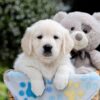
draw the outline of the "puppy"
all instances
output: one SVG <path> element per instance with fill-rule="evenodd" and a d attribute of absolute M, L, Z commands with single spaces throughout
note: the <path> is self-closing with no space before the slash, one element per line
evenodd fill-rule
<path fill-rule="evenodd" d="M 22 39 L 21 44 L 23 52 L 23 53 L 19 55 L 14 64 L 14 69 L 18 71 L 20 71 L 26 74 L 30 79 L 32 86 L 32 91 L 38 96 L 42 95 L 43 92 L 45 88 L 43 78 L 50 80 L 53 78 L 54 78 L 53 82 L 56 88 L 60 90 L 65 88 L 68 82 L 69 76 L 69 75 L 74 73 L 74 68 L 71 62 L 70 61 L 70 56 L 69 54 L 72 49 L 74 45 L 74 43 L 69 34 L 68 30 L 67 30 L 62 26 L 58 23 L 52 20 L 47 19 L 45 20 L 41 20 L 37 22 L 29 27 L 27 29 L 23 38 Z"/>

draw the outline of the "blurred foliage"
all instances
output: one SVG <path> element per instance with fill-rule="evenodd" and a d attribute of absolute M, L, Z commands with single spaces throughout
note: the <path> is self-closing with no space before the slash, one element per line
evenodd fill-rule
<path fill-rule="evenodd" d="M 2 68 L 0 65 L 0 81 L 3 81 L 3 74 L 8 68 L 3 66 Z"/>
<path fill-rule="evenodd" d="M 62 6 L 64 5 L 60 2 L 57 2 L 57 0 L 0 0 L 0 63 L 5 64 L 9 66 L 12 66 L 14 58 L 15 58 L 17 54 L 21 52 L 20 45 L 20 40 L 22 37 L 26 28 L 27 27 L 31 25 L 33 23 L 41 19 L 48 18 L 49 18 L 57 12 L 57 11 L 62 9 L 62 8 L 66 9 Z M 63 5 L 60 7 L 59 9 L 59 5 Z"/>
<path fill-rule="evenodd" d="M 8 100 L 7 97 L 8 99 L 7 94 L 7 90 L 6 86 L 2 83 L 0 81 L 0 100 Z"/>

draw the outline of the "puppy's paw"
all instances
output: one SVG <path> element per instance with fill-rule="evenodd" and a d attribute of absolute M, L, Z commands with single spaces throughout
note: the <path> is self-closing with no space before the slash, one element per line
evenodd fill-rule
<path fill-rule="evenodd" d="M 62 90 L 67 86 L 68 82 L 68 77 L 64 76 L 58 76 L 60 77 L 55 77 L 53 82 L 55 87 L 57 88 L 55 89 Z"/>
<path fill-rule="evenodd" d="M 85 67 L 83 66 L 81 67 L 77 69 L 76 68 L 76 73 L 81 74 L 86 74 L 94 71 L 94 69 L 89 67 Z"/>
<path fill-rule="evenodd" d="M 32 87 L 31 86 L 32 92 L 35 92 L 33 93 L 37 96 L 41 96 L 43 94 L 45 87 L 43 82 L 38 82 L 40 81 L 37 82 L 31 81 Z"/>

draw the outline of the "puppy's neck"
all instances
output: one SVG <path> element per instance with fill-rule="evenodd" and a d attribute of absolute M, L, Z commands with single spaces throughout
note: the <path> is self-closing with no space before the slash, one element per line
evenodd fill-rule
<path fill-rule="evenodd" d="M 57 67 L 58 67 L 60 62 L 63 60 L 64 56 L 62 55 L 61 55 L 57 57 L 58 58 L 53 60 L 46 62 L 48 63 L 44 63 L 45 66 L 50 68 L 54 67 L 52 68 Z M 43 62 L 42 61 L 42 63 L 43 63 Z"/>
<path fill-rule="evenodd" d="M 53 59 L 49 58 L 45 59 L 47 58 L 43 59 L 45 58 L 41 59 L 35 55 L 34 54 L 33 59 L 34 59 L 39 63 L 47 68 L 50 67 L 48 68 L 52 67 L 51 68 L 59 65 L 59 64 L 62 60 L 64 57 L 64 55 L 61 55 L 56 58 L 57 59 L 51 60 Z"/>

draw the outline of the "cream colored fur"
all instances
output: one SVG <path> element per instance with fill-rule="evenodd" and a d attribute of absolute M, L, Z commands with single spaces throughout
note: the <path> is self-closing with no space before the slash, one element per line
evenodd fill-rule
<path fill-rule="evenodd" d="M 67 85 L 69 78 L 70 74 L 74 74 L 74 68 L 70 60 L 70 51 L 73 49 L 74 43 L 69 34 L 69 31 L 63 27 L 58 23 L 52 20 L 47 19 L 45 20 L 41 20 L 37 22 L 29 27 L 27 29 L 24 36 L 23 36 L 21 44 L 22 45 L 23 53 L 20 54 L 16 60 L 14 64 L 14 69 L 18 71 L 20 71 L 26 74 L 30 79 L 32 86 L 32 91 L 38 96 L 42 95 L 43 91 L 44 91 L 45 87 L 44 83 L 43 78 L 45 78 L 49 80 L 53 79 L 53 82 L 56 88 L 62 90 L 60 89 L 64 89 Z M 45 57 L 43 54 L 43 47 L 45 44 L 49 44 L 52 45 L 52 56 L 48 57 Z M 42 39 L 38 39 L 37 37 L 39 36 L 42 35 Z M 59 39 L 54 39 L 55 34 L 58 38 Z"/>

